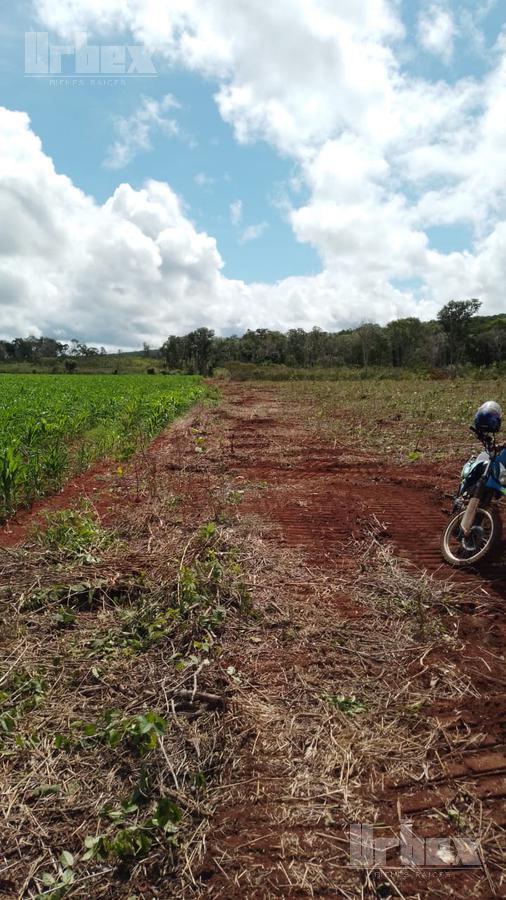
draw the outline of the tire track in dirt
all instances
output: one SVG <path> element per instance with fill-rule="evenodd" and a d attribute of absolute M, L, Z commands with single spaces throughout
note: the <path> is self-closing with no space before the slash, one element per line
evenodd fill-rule
<path fill-rule="evenodd" d="M 269 519 L 273 512 L 287 544 L 304 550 L 313 561 L 334 561 L 336 551 L 340 557 L 349 537 L 362 537 L 365 525 L 377 519 L 400 554 L 419 566 L 445 578 L 451 578 L 506 600 L 506 558 L 504 548 L 501 561 L 483 565 L 477 572 L 464 573 L 451 570 L 442 559 L 440 551 L 441 536 L 448 518 L 450 503 L 448 495 L 455 486 L 457 474 L 453 477 L 439 467 L 427 465 L 394 466 L 369 456 L 362 451 L 335 449 L 325 445 L 305 446 L 302 434 L 297 445 L 281 450 L 285 437 L 292 443 L 294 423 L 283 423 L 275 416 L 279 406 L 274 405 L 272 418 L 240 418 L 233 433 L 236 470 L 248 478 L 265 479 L 275 485 L 255 504 Z M 286 493 L 286 505 L 280 509 L 278 496 L 280 489 Z"/>

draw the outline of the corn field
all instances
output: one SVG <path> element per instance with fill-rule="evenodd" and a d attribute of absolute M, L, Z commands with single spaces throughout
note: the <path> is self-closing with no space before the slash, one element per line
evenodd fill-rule
<path fill-rule="evenodd" d="M 199 377 L 177 376 L 91 376 L 0 375 L 0 521 L 4 522 L 20 506 L 29 506 L 39 497 L 59 490 L 70 476 L 84 472 L 94 461 L 107 456 L 120 460 L 126 460 L 207 392 Z"/>

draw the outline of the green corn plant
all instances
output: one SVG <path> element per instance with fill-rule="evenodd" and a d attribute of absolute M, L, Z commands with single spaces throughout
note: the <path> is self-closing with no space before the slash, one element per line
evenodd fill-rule
<path fill-rule="evenodd" d="M 0 511 L 3 520 L 12 513 L 15 507 L 15 499 L 17 486 L 19 482 L 21 473 L 21 459 L 14 447 L 9 446 L 0 449 Z"/>
<path fill-rule="evenodd" d="M 84 471 L 97 459 L 111 455 L 117 460 L 127 459 L 145 448 L 152 438 L 199 399 L 207 395 L 207 390 L 198 377 L 179 376 L 163 377 L 127 375 L 112 379 L 106 375 L 3 375 L 0 412 L 0 520 L 5 521 L 21 503 L 28 506 L 37 498 L 60 488 L 70 475 Z"/>

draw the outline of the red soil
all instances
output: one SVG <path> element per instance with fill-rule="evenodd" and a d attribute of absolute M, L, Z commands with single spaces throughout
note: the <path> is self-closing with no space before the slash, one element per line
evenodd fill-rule
<path fill-rule="evenodd" d="M 12 547 L 24 541 L 34 527 L 42 522 L 44 513 L 48 513 L 74 506 L 81 500 L 86 498 L 94 505 L 101 514 L 105 514 L 108 506 L 112 503 L 118 478 L 114 476 L 117 466 L 111 462 L 101 462 L 85 473 L 70 480 L 60 492 L 49 497 L 43 498 L 35 502 L 31 508 L 19 510 L 0 530 L 0 547 Z"/>

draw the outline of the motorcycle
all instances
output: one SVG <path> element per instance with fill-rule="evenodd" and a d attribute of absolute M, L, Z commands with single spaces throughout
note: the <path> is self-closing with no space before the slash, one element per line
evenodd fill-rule
<path fill-rule="evenodd" d="M 446 562 L 455 567 L 464 568 L 473 566 L 491 554 L 496 549 L 502 535 L 502 523 L 498 507 L 498 500 L 506 494 L 506 446 L 497 447 L 495 436 L 481 431 L 473 426 L 471 430 L 484 446 L 484 450 L 467 461 L 462 470 L 460 488 L 454 503 L 451 519 L 442 538 L 442 553 Z"/>

